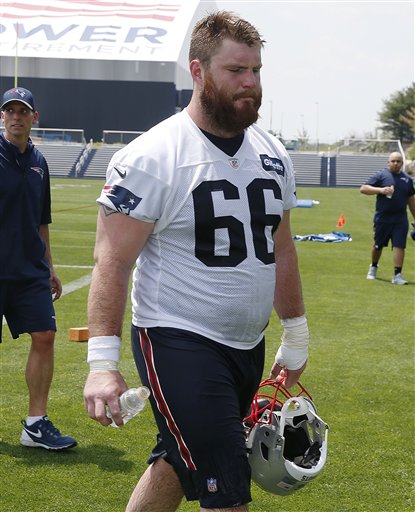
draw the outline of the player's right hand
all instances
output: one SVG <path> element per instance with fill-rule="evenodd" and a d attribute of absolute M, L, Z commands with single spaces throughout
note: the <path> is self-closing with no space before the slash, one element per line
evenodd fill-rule
<path fill-rule="evenodd" d="M 120 412 L 119 403 L 119 398 L 122 393 L 128 389 L 128 387 L 120 372 L 111 370 L 113 371 L 106 371 L 90 372 L 87 378 L 84 389 L 84 404 L 89 416 L 100 423 L 104 426 L 110 425 L 112 421 L 106 414 L 108 407 L 115 423 L 119 426 L 123 426 L 123 419 Z"/>

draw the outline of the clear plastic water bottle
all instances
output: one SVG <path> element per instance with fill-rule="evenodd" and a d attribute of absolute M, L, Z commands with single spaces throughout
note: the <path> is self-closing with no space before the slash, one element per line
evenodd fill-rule
<path fill-rule="evenodd" d="M 146 386 L 142 386 L 137 388 L 131 388 L 126 391 L 120 396 L 119 401 L 120 408 L 123 419 L 124 424 L 142 411 L 150 395 L 150 391 Z M 113 418 L 109 410 L 108 409 L 107 414 L 108 418 Z M 118 427 L 114 421 L 112 421 L 111 426 Z"/>

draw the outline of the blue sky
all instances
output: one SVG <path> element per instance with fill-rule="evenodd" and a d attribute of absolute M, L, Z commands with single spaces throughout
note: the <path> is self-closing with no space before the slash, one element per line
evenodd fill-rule
<path fill-rule="evenodd" d="M 383 108 L 383 100 L 388 99 L 391 94 L 408 86 L 414 81 L 414 0 L 374 1 L 274 1 L 230 0 L 216 2 L 217 8 L 235 11 L 254 24 L 267 42 L 263 54 L 263 101 L 260 124 L 263 128 L 281 131 L 285 138 L 295 138 L 304 127 L 312 139 L 318 138 L 329 142 L 352 135 L 362 137 L 370 132 L 374 135 L 378 126 L 377 113 Z"/>

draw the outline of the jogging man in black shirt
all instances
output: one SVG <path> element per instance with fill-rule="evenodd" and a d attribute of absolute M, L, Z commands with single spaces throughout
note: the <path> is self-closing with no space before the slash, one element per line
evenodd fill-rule
<path fill-rule="evenodd" d="M 401 169 L 403 164 L 402 155 L 398 152 L 394 152 L 389 155 L 388 162 L 388 167 L 378 171 L 361 186 L 360 192 L 366 195 L 377 195 L 376 202 L 376 209 L 374 219 L 374 243 L 371 254 L 372 259 L 366 279 L 372 280 L 376 279 L 378 264 L 383 249 L 391 240 L 393 250 L 394 274 L 391 284 L 404 285 L 408 284 L 402 274 L 402 270 L 409 224 L 407 214 L 408 205 L 412 215 L 415 219 L 415 191 L 411 177 Z"/>

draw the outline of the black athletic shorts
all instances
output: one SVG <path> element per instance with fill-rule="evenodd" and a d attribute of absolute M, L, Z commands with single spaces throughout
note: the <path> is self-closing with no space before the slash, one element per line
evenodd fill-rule
<path fill-rule="evenodd" d="M 400 221 L 396 222 L 389 222 L 375 221 L 374 226 L 374 244 L 376 249 L 381 249 L 388 246 L 389 240 L 391 241 L 393 247 L 405 249 L 406 247 L 406 242 L 409 226 L 409 222 L 407 216 Z"/>
<path fill-rule="evenodd" d="M 49 278 L 19 281 L 0 281 L 0 319 L 5 318 L 13 338 L 17 339 L 21 333 L 41 332 L 51 330 L 56 331 L 56 323 Z M 2 324 L 0 324 L 0 343 L 2 338 Z"/>
<path fill-rule="evenodd" d="M 161 457 L 173 466 L 181 482 L 187 500 L 199 500 L 202 508 L 227 508 L 251 502 L 250 485 L 250 468 L 247 457 L 242 421 L 248 410 L 262 377 L 264 362 L 264 339 L 252 350 L 240 350 L 231 348 L 189 331 L 172 328 L 138 328 L 132 325 L 132 343 L 133 353 L 142 383 L 151 389 L 150 401 L 159 431 L 157 444 L 150 457 L 149 464 Z"/>

